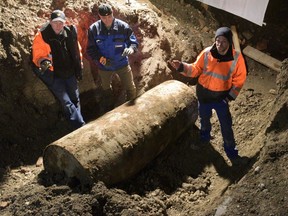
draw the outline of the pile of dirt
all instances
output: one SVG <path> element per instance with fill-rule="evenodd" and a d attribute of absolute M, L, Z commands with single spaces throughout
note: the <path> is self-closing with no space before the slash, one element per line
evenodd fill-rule
<path fill-rule="evenodd" d="M 212 115 L 213 132 L 214 140 L 206 146 L 198 140 L 199 122 L 184 133 L 176 143 L 167 149 L 134 177 L 122 183 L 108 187 L 101 182 L 95 183 L 90 190 L 85 190 L 74 181 L 64 185 L 61 176 L 52 177 L 43 171 L 41 160 L 43 149 L 49 144 L 70 132 L 67 122 L 63 118 L 59 105 L 45 87 L 31 71 L 30 56 L 31 43 L 37 28 L 47 20 L 51 11 L 56 8 L 63 8 L 70 22 L 77 26 L 80 37 L 80 42 L 85 51 L 86 32 L 89 25 L 99 18 L 92 12 L 101 1 L 69 1 L 53 1 L 5 0 L 0 3 L 1 16 L 0 27 L 0 107 L 0 215 L 149 215 L 280 215 L 288 215 L 287 179 L 288 149 L 288 111 L 288 68 L 287 51 L 280 49 L 283 62 L 281 72 L 277 73 L 246 57 L 247 66 L 249 73 L 245 84 L 237 100 L 231 103 L 235 136 L 240 154 L 251 158 L 248 165 L 240 168 L 232 167 L 223 150 L 220 129 L 216 114 Z M 213 42 L 214 32 L 219 26 L 237 24 L 242 45 L 257 45 L 258 31 L 265 35 L 270 35 L 284 23 L 285 16 L 280 14 L 281 22 L 275 18 L 269 18 L 265 28 L 261 28 L 239 18 L 229 18 L 231 15 L 213 9 L 209 10 L 202 8 L 200 3 L 193 1 L 189 4 L 171 0 L 134 1 L 129 5 L 124 1 L 112 1 L 115 16 L 126 20 L 134 30 L 140 43 L 139 51 L 130 61 L 139 93 L 146 91 L 162 82 L 171 79 L 178 79 L 190 85 L 196 81 L 184 78 L 168 67 L 166 61 L 175 58 L 190 62 L 194 60 L 199 52 Z M 101 92 L 97 70 L 86 61 L 83 81 L 79 83 L 80 87 L 83 114 L 88 122 L 101 115 Z M 116 76 L 113 81 L 115 95 L 121 97 L 121 87 Z M 287 41 L 285 27 L 277 36 L 277 41 Z M 243 41 L 247 31 L 255 35 L 251 39 Z M 267 46 L 265 53 L 274 53 L 275 43 L 273 49 Z M 287 47 L 287 42 L 280 46 Z M 275 7 L 269 3 L 271 9 Z M 281 10 L 285 12 L 285 6 Z"/>

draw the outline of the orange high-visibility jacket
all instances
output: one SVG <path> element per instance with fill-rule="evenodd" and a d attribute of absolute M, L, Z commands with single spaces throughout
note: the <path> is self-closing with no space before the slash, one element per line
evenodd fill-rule
<path fill-rule="evenodd" d="M 52 59 L 51 50 L 50 46 L 46 43 L 45 42 L 42 37 L 41 31 L 38 31 L 34 38 L 33 44 L 32 46 L 33 60 L 34 64 L 38 67 L 40 67 L 40 63 L 45 59 L 47 59 L 51 61 L 52 63 Z"/>
<path fill-rule="evenodd" d="M 33 58 L 32 60 L 34 64 L 38 67 L 40 67 L 40 63 L 45 59 L 47 59 L 51 61 L 53 66 L 53 60 L 50 45 L 43 40 L 42 34 L 43 26 L 42 29 L 37 32 L 34 38 L 32 46 L 32 54 Z M 79 53 L 82 66 L 83 68 L 83 61 L 82 63 L 83 58 L 81 45 L 80 44 L 78 40 L 77 42 L 79 50 Z M 54 67 L 50 68 L 53 72 L 53 68 Z"/>
<path fill-rule="evenodd" d="M 233 49 L 232 50 L 234 60 L 221 62 L 217 59 L 213 57 L 210 51 L 212 47 L 206 47 L 198 56 L 195 62 L 191 64 L 183 63 L 184 69 L 183 75 L 194 78 L 198 77 L 198 84 L 201 88 L 197 88 L 197 93 L 198 99 L 201 103 L 201 100 L 206 102 L 221 101 L 227 97 L 230 99 L 236 99 L 240 91 L 243 86 L 246 79 L 246 73 L 247 73 L 245 64 L 244 59 L 241 53 L 237 52 Z"/>

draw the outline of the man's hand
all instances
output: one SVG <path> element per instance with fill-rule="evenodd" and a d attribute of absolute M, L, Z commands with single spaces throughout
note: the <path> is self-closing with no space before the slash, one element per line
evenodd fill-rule
<path fill-rule="evenodd" d="M 50 60 L 47 59 L 43 60 L 40 64 L 40 69 L 41 73 L 43 73 L 48 69 L 53 66 L 52 65 L 52 64 Z"/>
<path fill-rule="evenodd" d="M 111 65 L 111 61 L 103 56 L 102 56 L 99 61 L 102 65 L 109 66 Z"/>
<path fill-rule="evenodd" d="M 122 54 L 122 56 L 126 56 L 130 55 L 134 53 L 134 49 L 131 47 L 127 48 L 125 48 Z"/>
<path fill-rule="evenodd" d="M 174 69 L 178 70 L 180 66 L 182 63 L 181 61 L 177 60 L 171 60 L 173 61 L 168 61 L 168 62 Z"/>
<path fill-rule="evenodd" d="M 106 58 L 103 56 L 102 56 L 99 61 L 102 65 L 106 65 Z"/>

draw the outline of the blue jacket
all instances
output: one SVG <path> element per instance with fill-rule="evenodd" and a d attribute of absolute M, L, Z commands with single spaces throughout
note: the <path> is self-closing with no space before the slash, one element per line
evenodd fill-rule
<path fill-rule="evenodd" d="M 109 30 L 105 27 L 104 23 L 100 20 L 97 21 L 90 26 L 88 32 L 88 42 L 86 51 L 88 56 L 98 65 L 99 69 L 109 71 L 113 71 L 124 67 L 128 65 L 128 56 L 121 56 L 125 48 L 132 47 L 136 51 L 138 47 L 137 39 L 132 30 L 127 23 L 121 20 L 114 18 L 111 28 Z M 99 61 L 102 56 L 106 58 L 108 62 L 106 65 L 102 65 Z"/>

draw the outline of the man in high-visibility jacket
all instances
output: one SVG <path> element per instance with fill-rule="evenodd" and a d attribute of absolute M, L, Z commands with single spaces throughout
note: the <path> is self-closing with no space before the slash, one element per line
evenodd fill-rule
<path fill-rule="evenodd" d="M 194 78 L 198 77 L 198 82 L 196 88 L 196 92 L 199 103 L 199 114 L 201 127 L 200 130 L 200 134 L 202 141 L 209 142 L 211 138 L 211 124 L 210 119 L 212 115 L 212 108 L 216 111 L 220 123 L 222 135 L 224 143 L 224 149 L 228 157 L 232 163 L 237 163 L 242 160 L 238 153 L 235 142 L 232 126 L 232 118 L 229 109 L 229 101 L 236 99 L 246 79 L 246 67 L 242 54 L 234 50 L 232 44 L 232 31 L 227 27 L 222 27 L 217 30 L 215 36 L 215 43 L 210 47 L 208 47 L 201 52 L 194 63 L 190 64 L 176 60 L 173 60 L 169 62 L 173 68 L 180 72 L 185 76 Z"/>
<path fill-rule="evenodd" d="M 77 34 L 75 26 L 65 26 L 66 18 L 64 12 L 56 10 L 51 13 L 49 22 L 45 23 L 37 33 L 33 41 L 32 49 L 34 68 L 33 70 L 40 79 L 44 82 L 54 95 L 60 102 L 63 108 L 65 115 L 75 130 L 85 124 L 81 113 L 79 96 L 78 81 L 82 79 L 82 69 L 83 65 L 82 60 L 81 48 L 77 38 Z"/>

